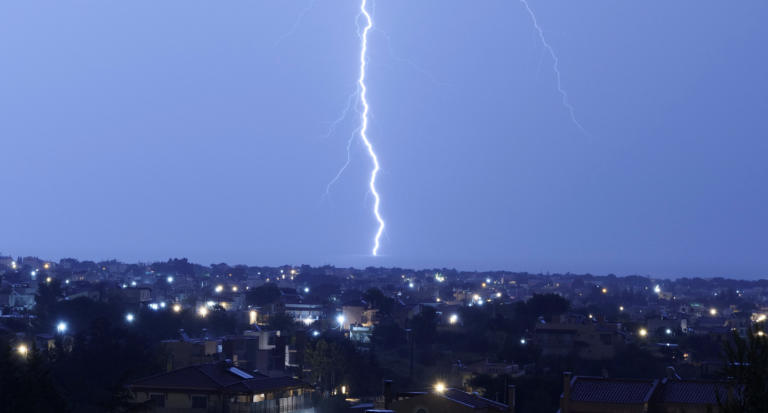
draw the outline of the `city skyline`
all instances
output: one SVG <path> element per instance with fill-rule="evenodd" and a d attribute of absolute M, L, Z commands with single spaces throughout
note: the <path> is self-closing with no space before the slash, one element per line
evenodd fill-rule
<path fill-rule="evenodd" d="M 0 179 L 5 201 L 0 206 L 0 251 L 20 255 L 149 261 L 184 256 L 195 262 L 439 268 L 631 275 L 757 278 L 766 276 L 768 233 L 766 143 L 766 51 L 761 45 L 768 5 L 752 1 L 731 5 L 687 1 L 664 5 L 664 14 L 644 4 L 447 1 L 439 6 L 402 1 L 373 3 L 367 74 L 371 112 L 369 136 L 382 160 L 378 183 L 387 224 L 378 258 L 369 256 L 376 227 L 368 185 L 371 164 L 360 141 L 353 141 L 349 166 L 325 197 L 324 191 L 346 159 L 346 144 L 359 125 L 357 115 L 339 118 L 356 86 L 360 69 L 359 2 L 235 2 L 225 5 L 138 1 L 127 4 L 46 3 L 46 7 L 20 3 L 0 4 L 0 51 L 6 58 L 0 72 L 0 134 L 3 145 Z"/>

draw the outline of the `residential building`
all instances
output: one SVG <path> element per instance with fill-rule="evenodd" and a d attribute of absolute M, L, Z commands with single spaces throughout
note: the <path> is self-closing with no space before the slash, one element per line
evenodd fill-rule
<path fill-rule="evenodd" d="M 719 381 L 685 380 L 678 377 L 673 368 L 669 367 L 667 377 L 662 379 L 627 379 L 600 377 L 574 376 L 569 372 L 563 373 L 563 392 L 560 397 L 560 413 L 716 413 L 720 412 L 719 402 L 727 400 L 729 383 Z"/>
<path fill-rule="evenodd" d="M 311 388 L 307 383 L 288 377 L 271 377 L 247 372 L 225 362 L 190 366 L 137 380 L 128 385 L 134 405 L 145 408 L 150 412 L 204 412 L 209 413 L 298 412 L 311 406 Z"/>
<path fill-rule="evenodd" d="M 427 392 L 415 392 L 399 393 L 390 401 L 385 400 L 385 408 L 398 413 L 481 413 L 504 412 L 514 412 L 514 405 L 509 405 L 478 396 L 478 395 L 453 388 L 448 388 L 441 391 Z M 514 386 L 510 386 L 510 400 L 514 400 Z"/>
<path fill-rule="evenodd" d="M 575 351 L 581 358 L 589 360 L 599 360 L 612 359 L 622 349 L 626 342 L 625 334 L 621 332 L 619 323 L 607 323 L 602 320 L 593 320 L 576 314 L 562 315 L 557 322 L 536 325 L 534 334 L 536 342 L 542 349 L 542 356 L 568 356 Z"/>

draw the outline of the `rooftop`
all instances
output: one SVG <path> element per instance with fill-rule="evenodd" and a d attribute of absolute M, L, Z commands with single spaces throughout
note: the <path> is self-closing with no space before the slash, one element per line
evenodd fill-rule
<path fill-rule="evenodd" d="M 305 382 L 289 377 L 264 377 L 241 370 L 224 362 L 191 366 L 136 380 L 128 386 L 133 390 L 145 389 L 188 390 L 234 393 L 263 393 L 275 390 L 280 390 L 309 387 Z"/>
<path fill-rule="evenodd" d="M 571 401 L 610 403 L 633 404 L 638 404 L 647 402 L 650 398 L 658 384 L 659 380 L 653 379 L 616 379 L 596 377 L 575 376 L 571 382 Z"/>

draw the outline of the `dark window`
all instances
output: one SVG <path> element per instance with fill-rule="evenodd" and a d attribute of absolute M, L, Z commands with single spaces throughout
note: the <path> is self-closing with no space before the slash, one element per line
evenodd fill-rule
<path fill-rule="evenodd" d="M 150 394 L 150 399 L 155 407 L 165 407 L 165 396 L 162 394 L 152 394 L 151 396 Z"/>
<path fill-rule="evenodd" d="M 612 338 L 610 334 L 602 334 L 601 333 L 600 338 L 603 344 L 607 345 L 611 345 L 612 343 Z"/>
<path fill-rule="evenodd" d="M 192 408 L 207 408 L 207 396 L 192 396 Z"/>

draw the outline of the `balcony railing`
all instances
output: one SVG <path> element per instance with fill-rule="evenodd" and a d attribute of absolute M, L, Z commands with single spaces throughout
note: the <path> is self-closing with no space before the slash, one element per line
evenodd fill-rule
<path fill-rule="evenodd" d="M 229 413 L 308 413 L 314 412 L 310 393 L 305 395 L 269 400 L 253 403 L 229 403 Z"/>

